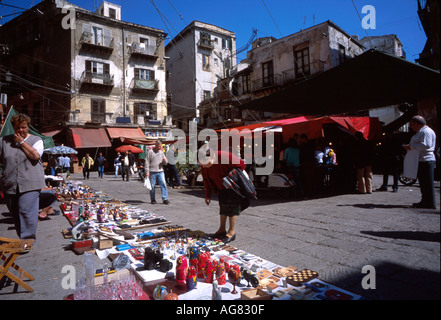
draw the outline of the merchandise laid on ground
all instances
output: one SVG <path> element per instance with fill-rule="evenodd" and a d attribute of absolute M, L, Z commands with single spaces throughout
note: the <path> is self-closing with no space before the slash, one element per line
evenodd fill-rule
<path fill-rule="evenodd" d="M 133 299 L 152 300 L 329 300 L 359 300 L 363 297 L 321 280 L 318 273 L 312 269 L 299 270 L 295 265 L 284 267 L 271 262 L 216 239 L 202 231 L 193 231 L 177 225 L 173 225 L 163 217 L 111 198 L 99 191 L 93 190 L 77 181 L 73 181 L 55 188 L 57 197 L 63 203 L 59 205 L 72 227 L 62 230 L 64 237 L 70 241 L 72 250 L 77 254 L 81 254 L 86 270 L 86 278 L 79 281 L 74 292 L 64 299 L 112 299 L 129 300 Z M 94 253 L 103 261 L 102 265 L 95 265 Z"/>

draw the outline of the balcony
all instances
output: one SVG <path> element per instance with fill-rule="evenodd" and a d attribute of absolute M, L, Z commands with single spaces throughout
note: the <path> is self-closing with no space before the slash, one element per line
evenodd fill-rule
<path fill-rule="evenodd" d="M 151 94 L 156 94 L 159 90 L 158 86 L 159 80 L 151 80 L 141 79 L 137 77 L 136 77 L 132 79 L 131 86 L 132 94 L 144 95 Z"/>
<path fill-rule="evenodd" d="M 110 92 L 114 86 L 114 76 L 110 74 L 101 74 L 86 70 L 82 74 L 80 81 L 81 86 L 81 90 L 106 92 Z"/>
<path fill-rule="evenodd" d="M 283 79 L 282 75 L 276 74 L 274 74 L 274 75 L 270 77 L 262 78 L 252 81 L 252 90 L 253 92 L 257 91 L 266 90 L 271 90 L 281 86 L 283 86 Z"/>
<path fill-rule="evenodd" d="M 198 47 L 204 49 L 213 50 L 214 48 L 214 41 L 209 39 L 207 39 L 201 38 L 198 43 Z"/>
<path fill-rule="evenodd" d="M 154 60 L 154 61 L 158 59 L 157 47 L 155 46 L 146 45 L 142 43 L 137 42 L 133 42 L 129 47 L 128 52 L 132 58 L 134 58 L 146 60 Z"/>
<path fill-rule="evenodd" d="M 111 54 L 114 49 L 114 38 L 103 36 L 98 39 L 94 39 L 92 33 L 84 31 L 79 41 L 80 49 L 95 53 L 102 54 Z"/>

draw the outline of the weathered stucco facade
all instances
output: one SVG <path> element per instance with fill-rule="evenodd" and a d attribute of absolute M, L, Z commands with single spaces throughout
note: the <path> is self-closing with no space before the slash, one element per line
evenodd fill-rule
<path fill-rule="evenodd" d="M 283 115 L 270 112 L 257 112 L 249 110 L 240 112 L 237 106 L 245 102 L 260 98 L 302 80 L 335 67 L 364 52 L 364 47 L 358 42 L 356 37 L 352 37 L 330 20 L 280 39 L 271 37 L 254 40 L 253 47 L 247 54 L 247 58 L 243 61 L 232 71 L 228 80 L 230 89 L 226 90 L 227 86 L 224 79 L 224 84 L 218 84 L 214 98 L 210 101 L 203 104 L 200 108 L 206 111 L 202 117 L 204 120 L 203 124 L 210 126 L 220 121 L 212 116 L 211 105 L 216 104 L 217 113 L 222 117 L 222 121 L 253 121 L 279 117 Z"/>
<path fill-rule="evenodd" d="M 109 13 L 108 7 L 113 6 L 117 17 L 121 15 L 118 6 L 104 2 L 102 6 L 94 13 L 81 10 L 77 13 L 76 28 L 72 29 L 71 62 L 72 84 L 75 91 L 72 97 L 70 122 L 82 124 L 88 122 L 97 122 L 109 124 L 128 122 L 135 124 L 143 124 L 148 120 L 158 120 L 162 122 L 167 115 L 166 89 L 165 84 L 164 34 L 161 30 L 120 21 L 108 16 L 102 16 L 100 12 Z"/>
<path fill-rule="evenodd" d="M 166 46 L 167 66 L 168 77 L 167 78 L 167 91 L 170 96 L 171 105 L 170 112 L 173 116 L 173 119 L 178 119 L 177 125 L 184 128 L 187 121 L 199 116 L 199 112 L 197 108 L 202 101 L 211 99 L 219 79 L 225 78 L 232 66 L 236 65 L 236 58 L 234 54 L 236 47 L 235 33 L 210 24 L 197 21 L 193 21 L 183 30 Z"/>

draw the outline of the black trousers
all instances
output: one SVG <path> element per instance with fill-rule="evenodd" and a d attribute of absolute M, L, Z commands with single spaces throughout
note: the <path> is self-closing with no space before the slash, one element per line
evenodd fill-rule
<path fill-rule="evenodd" d="M 90 171 L 90 169 L 84 168 L 83 169 L 83 176 L 85 180 L 86 178 L 89 179 Z"/>
<path fill-rule="evenodd" d="M 130 171 L 130 166 L 126 166 L 122 165 L 122 180 L 124 180 L 129 181 Z"/>
<path fill-rule="evenodd" d="M 427 206 L 431 207 L 435 207 L 436 205 L 434 186 L 434 177 L 435 161 L 428 161 L 426 162 L 420 161 L 418 167 L 418 175 L 417 177 L 420 185 L 420 189 L 422 198 L 421 199 L 421 203 Z"/>

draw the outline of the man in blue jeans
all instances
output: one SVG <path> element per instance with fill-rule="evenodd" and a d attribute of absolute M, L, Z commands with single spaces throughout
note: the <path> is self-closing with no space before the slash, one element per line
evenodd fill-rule
<path fill-rule="evenodd" d="M 161 189 L 162 199 L 164 204 L 169 204 L 167 189 L 164 172 L 164 167 L 167 163 L 167 159 L 162 149 L 162 142 L 158 140 L 155 144 L 155 147 L 148 151 L 145 161 L 145 166 L 146 178 L 150 179 L 152 189 L 150 190 L 150 194 L 151 204 L 156 204 L 155 195 L 155 187 L 157 181 Z"/>
<path fill-rule="evenodd" d="M 104 179 L 103 178 L 104 170 L 104 166 L 106 159 L 101 152 L 100 154 L 99 152 L 99 157 L 97 158 L 98 174 L 98 178 Z"/>

